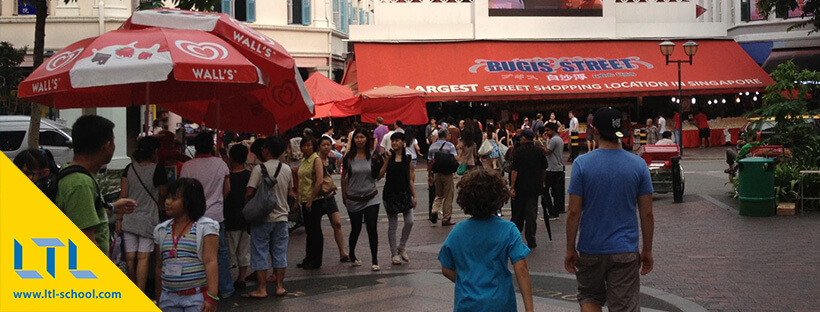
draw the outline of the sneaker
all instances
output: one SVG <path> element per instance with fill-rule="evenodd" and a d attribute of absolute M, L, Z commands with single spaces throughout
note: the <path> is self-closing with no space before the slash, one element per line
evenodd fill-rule
<path fill-rule="evenodd" d="M 372 271 L 380 271 L 380 267 L 377 265 L 372 265 Z"/>
<path fill-rule="evenodd" d="M 559 220 L 559 217 L 557 216 L 552 216 L 554 217 L 550 217 L 549 220 L 550 221 L 555 221 Z"/>
<path fill-rule="evenodd" d="M 406 249 L 399 249 L 399 255 L 403 261 L 408 262 L 409 262 L 409 257 L 408 257 Z"/>
<path fill-rule="evenodd" d="M 438 213 L 436 212 L 437 213 L 432 213 L 431 217 L 430 219 L 431 223 L 436 224 L 438 220 Z"/>
<path fill-rule="evenodd" d="M 545 220 L 543 216 L 541 217 L 539 217 L 540 222 L 541 221 L 544 221 Z"/>
<path fill-rule="evenodd" d="M 400 265 L 402 264 L 402 260 L 400 256 L 398 255 L 394 255 L 392 258 L 392 264 L 395 265 Z"/>

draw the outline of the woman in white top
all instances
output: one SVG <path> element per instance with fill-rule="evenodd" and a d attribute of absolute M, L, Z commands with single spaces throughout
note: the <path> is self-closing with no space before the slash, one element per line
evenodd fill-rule
<path fill-rule="evenodd" d="M 141 291 L 145 291 L 148 274 L 150 253 L 154 251 L 153 232 L 159 221 L 159 204 L 165 202 L 167 178 L 164 168 L 158 165 L 158 158 L 159 140 L 154 137 L 144 137 L 138 141 L 137 150 L 132 154 L 133 162 L 125 167 L 121 180 L 121 198 L 133 198 L 137 203 L 137 207 L 132 214 L 117 214 L 116 232 L 123 235 L 123 244 L 125 248 L 126 263 L 128 275 Z"/>
<path fill-rule="evenodd" d="M 421 150 L 418 144 L 418 140 L 414 137 L 415 131 L 411 129 L 411 130 L 405 132 L 406 140 L 406 146 L 405 148 L 406 154 L 411 156 L 412 162 L 411 161 L 412 168 L 416 168 L 418 157 L 421 156 Z"/>

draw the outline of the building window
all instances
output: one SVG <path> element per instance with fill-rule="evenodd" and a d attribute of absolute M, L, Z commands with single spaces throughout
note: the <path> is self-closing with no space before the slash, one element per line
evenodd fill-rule
<path fill-rule="evenodd" d="M 340 6 L 341 0 L 333 0 L 333 19 L 335 27 L 335 29 L 340 30 L 341 30 L 341 11 Z"/>
<path fill-rule="evenodd" d="M 256 0 L 221 0 L 218 5 L 215 9 L 215 11 L 223 13 L 230 15 L 236 19 L 240 21 L 249 22 L 255 22 L 255 4 Z"/>
<path fill-rule="evenodd" d="M 288 20 L 289 24 L 311 25 L 311 0 L 288 0 Z"/>

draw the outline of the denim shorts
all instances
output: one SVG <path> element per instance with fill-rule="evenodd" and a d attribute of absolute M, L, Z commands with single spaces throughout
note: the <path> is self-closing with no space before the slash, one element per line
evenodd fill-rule
<path fill-rule="evenodd" d="M 163 290 L 158 303 L 158 307 L 165 312 L 199 312 L 204 304 L 204 299 L 202 293 L 197 292 L 196 294 L 188 295 L 180 295 Z"/>
<path fill-rule="evenodd" d="M 268 255 L 271 259 L 273 268 L 287 268 L 287 251 L 289 239 L 288 224 L 287 220 L 278 222 L 266 222 L 256 226 L 251 226 L 251 269 L 254 271 L 261 271 L 269 269 L 268 262 Z"/>

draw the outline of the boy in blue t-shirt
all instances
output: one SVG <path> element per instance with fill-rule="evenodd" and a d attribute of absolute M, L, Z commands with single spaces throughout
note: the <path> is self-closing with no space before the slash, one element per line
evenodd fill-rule
<path fill-rule="evenodd" d="M 448 236 L 441 249 L 438 258 L 442 266 L 442 274 L 455 283 L 455 294 L 454 311 L 517 311 L 515 293 L 507 261 L 512 262 L 523 299 L 526 311 L 533 311 L 532 290 L 526 259 L 531 249 L 524 245 L 518 230 L 513 223 L 499 218 L 496 213 L 510 198 L 509 190 L 504 179 L 497 174 L 483 169 L 477 169 L 466 174 L 458 184 L 459 191 L 457 202 L 471 218 L 458 224 Z"/>
<path fill-rule="evenodd" d="M 610 311 L 639 311 L 640 274 L 648 274 L 653 268 L 652 246 L 654 223 L 652 209 L 652 182 L 647 166 L 641 158 L 620 148 L 618 140 L 623 137 L 620 111 L 610 108 L 601 108 L 594 115 L 594 136 L 599 140 L 599 148 L 577 158 L 573 165 L 569 190 L 570 198 L 567 216 L 567 250 L 565 260 L 565 269 L 576 275 L 578 287 L 578 299 L 583 311 L 600 311 L 603 305 L 607 305 Z M 639 255 L 639 226 L 636 206 L 640 216 L 640 228 L 643 238 L 643 249 Z"/>

